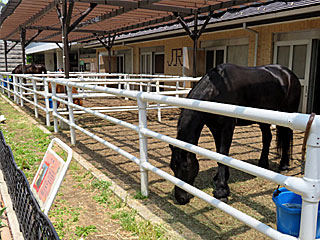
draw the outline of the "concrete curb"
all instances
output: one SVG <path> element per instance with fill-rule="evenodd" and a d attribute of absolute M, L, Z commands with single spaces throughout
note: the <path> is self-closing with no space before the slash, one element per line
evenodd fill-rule
<path fill-rule="evenodd" d="M 149 210 L 146 206 L 142 205 L 138 200 L 134 199 L 122 188 L 118 185 L 96 168 L 79 154 L 73 151 L 73 158 L 83 167 L 92 173 L 97 179 L 110 182 L 113 184 L 109 187 L 114 193 L 117 196 L 125 202 L 131 208 L 135 209 L 142 218 L 155 224 L 160 224 L 166 231 L 166 235 L 170 236 L 172 239 L 179 240 L 184 238 L 179 234 L 168 224 Z M 26 115 L 30 120 L 34 124 L 42 130 L 45 134 L 51 134 L 51 132 L 34 119 L 27 114 L 20 108 L 13 103 L 8 99 L 2 95 L 3 100 L 4 99 L 13 107 L 18 111 Z M 12 230 L 12 231 L 16 229 L 15 224 Z M 0 179 L 0 185 L 2 182 L 0 177 Z M 2 194 L 2 189 L 0 189 L 0 190 Z M 11 203 L 11 198 L 10 201 Z"/>

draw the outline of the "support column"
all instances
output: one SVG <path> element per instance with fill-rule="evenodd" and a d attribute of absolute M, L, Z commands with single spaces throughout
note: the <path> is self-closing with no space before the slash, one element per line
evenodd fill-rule
<path fill-rule="evenodd" d="M 100 43 L 107 49 L 108 53 L 108 61 L 109 73 L 111 73 L 111 50 L 113 46 L 116 35 L 115 33 L 112 38 L 111 40 L 111 35 L 109 32 L 108 36 L 108 40 L 106 44 L 106 42 L 101 40 L 98 36 L 97 34 L 93 34 Z"/>
<path fill-rule="evenodd" d="M 191 30 L 183 18 L 179 13 L 175 12 L 174 13 L 175 16 L 181 25 L 185 30 L 193 41 L 193 77 L 197 77 L 197 53 L 198 45 L 197 47 L 198 41 L 198 40 L 204 31 L 212 16 L 213 16 L 213 12 L 211 10 L 204 23 L 199 31 L 198 30 L 198 12 L 195 12 L 194 17 L 194 29 L 192 32 Z M 218 13 L 217 16 L 219 15 Z"/>
<path fill-rule="evenodd" d="M 4 40 L 4 50 L 5 64 L 5 71 L 8 72 L 8 69 L 7 56 L 8 51 L 7 46 L 7 42 L 8 41 Z"/>
<path fill-rule="evenodd" d="M 70 66 L 69 46 L 68 35 L 68 27 L 66 19 L 67 17 L 67 2 L 68 1 L 64 0 L 62 4 L 62 14 L 61 18 L 62 30 L 63 51 L 63 62 L 64 66 L 65 78 L 69 78 Z"/>
<path fill-rule="evenodd" d="M 20 35 L 20 39 L 22 51 L 22 72 L 25 73 L 26 71 L 25 60 L 26 62 L 25 57 L 25 47 L 26 33 L 26 29 L 22 28 L 21 31 Z"/>
<path fill-rule="evenodd" d="M 198 48 L 197 46 L 198 40 L 200 36 L 199 34 L 198 36 L 198 14 L 196 11 L 194 21 L 194 27 L 193 36 L 192 36 L 194 44 L 193 49 L 193 77 L 197 77 L 197 52 Z"/>
<path fill-rule="evenodd" d="M 57 12 L 61 25 L 62 35 L 64 59 L 64 64 L 65 78 L 69 78 L 70 66 L 70 59 L 69 54 L 70 50 L 68 38 L 68 34 L 74 30 L 77 26 L 97 5 L 96 3 L 90 3 L 90 5 L 88 9 L 81 13 L 78 19 L 76 19 L 71 25 L 72 13 L 73 13 L 74 1 L 61 0 L 61 4 L 62 10 L 61 12 L 58 5 L 56 6 L 57 10 Z M 67 2 L 69 2 L 69 10 L 68 7 Z"/>

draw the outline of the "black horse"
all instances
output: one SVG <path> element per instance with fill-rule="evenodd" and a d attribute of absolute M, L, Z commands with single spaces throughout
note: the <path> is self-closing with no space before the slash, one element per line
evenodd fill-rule
<path fill-rule="evenodd" d="M 286 68 L 278 65 L 269 65 L 258 67 L 242 67 L 230 64 L 222 64 L 213 69 L 203 76 L 188 94 L 187 98 L 208 101 L 238 105 L 250 107 L 289 112 L 296 112 L 299 106 L 301 90 L 301 86 L 299 80 L 293 72 Z M 232 140 L 234 129 L 236 125 L 249 125 L 254 123 L 249 121 L 207 113 L 186 109 L 182 109 L 178 122 L 177 139 L 196 145 L 197 145 L 202 130 L 205 124 L 210 130 L 214 138 L 217 152 L 228 156 Z M 172 154 L 170 166 L 176 177 L 192 185 L 199 171 L 199 164 L 195 154 L 170 145 Z M 291 152 L 291 147 L 293 136 L 292 130 L 288 128 L 277 126 L 277 144 L 282 154 L 279 168 L 282 170 L 288 169 Z M 229 167 L 225 165 L 218 163 L 218 171 L 213 180 L 215 186 L 214 197 L 220 199 L 229 197 L 230 191 L 227 183 L 229 176 Z M 269 149 L 272 137 L 269 124 L 259 123 L 262 134 L 263 147 L 258 166 L 268 169 L 269 165 L 268 161 Z M 185 191 L 175 186 L 175 198 L 181 204 L 185 204 L 189 202 L 191 196 Z"/>

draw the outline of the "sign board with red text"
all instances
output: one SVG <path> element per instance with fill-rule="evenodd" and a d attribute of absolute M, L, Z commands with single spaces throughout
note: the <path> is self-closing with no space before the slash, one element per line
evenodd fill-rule
<path fill-rule="evenodd" d="M 58 138 L 54 138 L 49 145 L 47 150 L 36 174 L 33 180 L 31 187 L 32 191 L 40 206 L 43 211 L 47 215 L 58 191 L 61 184 L 71 161 L 72 157 L 72 149 Z M 58 144 L 61 149 L 63 149 L 64 153 L 67 153 L 66 161 L 64 161 L 62 157 L 57 154 L 53 149 L 54 144 Z"/>

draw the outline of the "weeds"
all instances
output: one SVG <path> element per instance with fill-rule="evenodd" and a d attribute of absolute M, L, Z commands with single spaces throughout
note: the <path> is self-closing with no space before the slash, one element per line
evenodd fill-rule
<path fill-rule="evenodd" d="M 0 209 L 0 215 L 1 217 L 4 213 L 6 209 L 6 207 L 2 207 L 4 208 Z M 4 224 L 0 218 L 0 228 L 2 228 L 8 225 L 5 224 L 5 222 Z"/>
<path fill-rule="evenodd" d="M 82 227 L 77 226 L 76 229 L 76 235 L 80 237 L 86 237 L 90 234 L 89 233 L 97 232 L 97 230 L 95 226 L 91 225 Z"/>
<path fill-rule="evenodd" d="M 143 200 L 148 198 L 148 197 L 143 195 L 140 190 L 139 193 L 138 191 L 136 195 L 134 195 L 134 199 L 136 199 Z"/>

